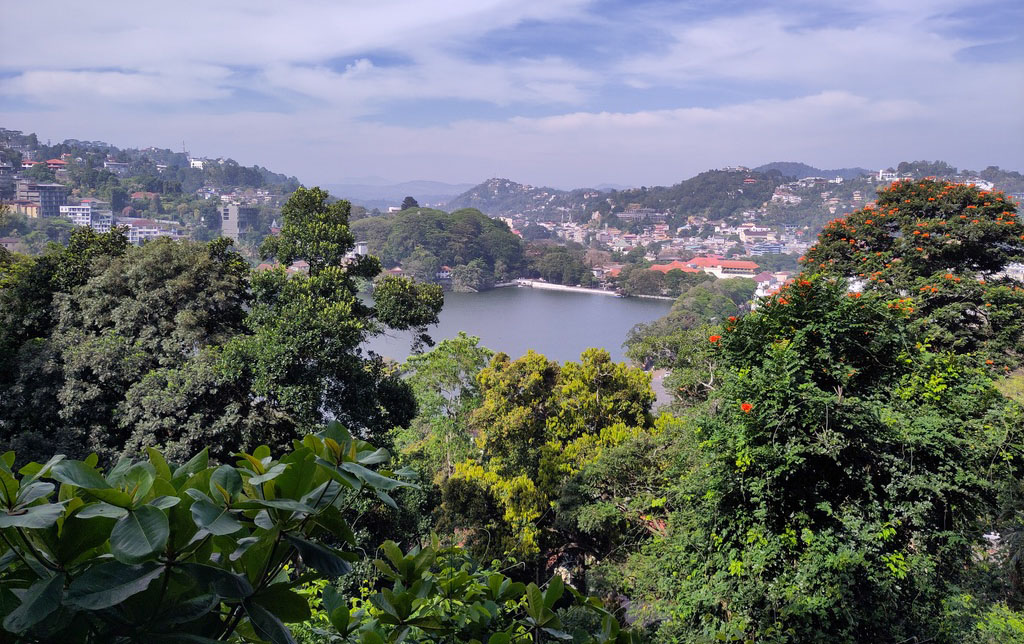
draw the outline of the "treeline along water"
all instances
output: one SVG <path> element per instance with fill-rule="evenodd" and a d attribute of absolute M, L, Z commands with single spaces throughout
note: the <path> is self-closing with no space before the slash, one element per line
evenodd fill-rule
<path fill-rule="evenodd" d="M 584 349 L 591 347 L 606 348 L 616 361 L 626 360 L 622 345 L 630 329 L 637 323 L 652 321 L 668 313 L 672 301 L 631 298 L 619 298 L 590 294 L 550 291 L 528 288 L 500 288 L 478 293 L 446 293 L 439 324 L 429 329 L 430 336 L 437 342 L 463 331 L 481 338 L 480 345 L 518 357 L 533 349 L 557 361 L 577 360 Z M 409 356 L 411 336 L 407 333 L 394 333 L 374 338 L 363 347 L 399 361 Z"/>

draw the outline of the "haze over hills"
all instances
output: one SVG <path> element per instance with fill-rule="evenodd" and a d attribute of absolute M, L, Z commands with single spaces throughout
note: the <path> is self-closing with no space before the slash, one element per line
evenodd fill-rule
<path fill-rule="evenodd" d="M 441 204 L 473 187 L 473 184 L 454 184 L 425 180 L 416 180 L 394 183 L 374 177 L 367 177 L 334 184 L 323 185 L 332 195 L 349 200 L 354 204 L 369 208 L 385 209 L 389 206 L 399 205 L 405 196 L 412 196 L 423 205 L 436 205 Z"/>
<path fill-rule="evenodd" d="M 870 174 L 874 171 L 859 167 L 831 169 L 819 169 L 801 162 L 774 162 L 758 166 L 755 170 L 762 172 L 768 172 L 774 170 L 781 172 L 784 176 L 799 179 L 816 176 L 830 178 L 838 176 L 846 180 L 857 178 L 862 175 Z"/>
<path fill-rule="evenodd" d="M 475 208 L 492 216 L 504 216 L 521 214 L 533 219 L 552 220 L 567 218 L 579 219 L 589 217 L 595 210 L 604 213 L 623 211 L 632 204 L 662 212 L 686 212 L 723 216 L 742 209 L 759 205 L 770 197 L 775 186 L 782 181 L 779 173 L 763 173 L 744 169 L 740 170 L 710 170 L 674 185 L 633 188 L 622 190 L 601 190 L 594 188 L 563 190 L 547 187 L 536 187 L 501 178 L 492 178 L 470 189 L 447 203 L 448 209 Z"/>

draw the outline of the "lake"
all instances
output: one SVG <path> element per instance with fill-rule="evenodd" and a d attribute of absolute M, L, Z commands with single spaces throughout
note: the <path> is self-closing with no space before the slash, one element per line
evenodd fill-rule
<path fill-rule="evenodd" d="M 630 329 L 637 323 L 652 321 L 666 314 L 673 303 L 668 300 L 611 297 L 602 295 L 507 287 L 476 293 L 446 292 L 439 324 L 430 328 L 429 333 L 435 342 L 455 336 L 460 330 L 481 338 L 480 345 L 516 358 L 533 349 L 558 362 L 578 360 L 583 350 L 590 347 L 606 348 L 616 361 L 626 360 L 622 345 Z M 389 358 L 402 361 L 409 355 L 410 337 L 408 333 L 393 332 L 387 336 L 378 336 L 363 346 Z"/>

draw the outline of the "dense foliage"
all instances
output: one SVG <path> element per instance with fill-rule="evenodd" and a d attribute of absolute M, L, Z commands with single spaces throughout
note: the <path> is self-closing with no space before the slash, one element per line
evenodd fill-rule
<path fill-rule="evenodd" d="M 1009 262 L 1024 260 L 1024 223 L 1018 221 L 1016 205 L 1001 193 L 988 193 L 970 185 L 924 180 L 916 182 L 898 182 L 879 192 L 876 204 L 834 221 L 824 228 L 818 242 L 804 258 L 806 268 L 857 280 L 865 290 L 891 297 L 901 296 L 916 312 L 913 321 L 926 342 L 961 353 L 981 351 L 1002 366 L 1018 363 L 1024 349 L 1024 291 L 1018 283 L 999 274 Z"/>
<path fill-rule="evenodd" d="M 431 268 L 435 272 L 442 266 L 457 267 L 470 264 L 475 260 L 482 262 L 482 269 L 499 281 L 515 276 L 523 263 L 522 241 L 501 221 L 492 219 L 473 209 L 461 209 L 450 213 L 424 208 L 413 208 L 391 215 L 366 218 L 353 223 L 352 229 L 357 238 L 368 243 L 370 253 L 379 257 L 385 266 L 391 267 L 401 265 L 426 281 L 435 281 L 435 276 L 430 274 Z"/>
<path fill-rule="evenodd" d="M 210 466 L 205 449 L 182 465 L 169 464 L 160 452 L 150 448 L 147 461 L 123 460 L 104 473 L 96 469 L 96 456 L 78 462 L 57 455 L 43 465 L 35 463 L 22 467 L 20 480 L 11 469 L 15 456 L 10 451 L 0 459 L 0 490 L 4 507 L 0 517 L 4 566 L 1 570 L 3 630 L 32 641 L 75 643 L 221 641 L 229 639 L 281 643 L 293 641 L 283 622 L 302 622 L 311 615 L 306 600 L 294 591 L 312 577 L 337 578 L 360 556 L 344 549 L 355 544 L 345 510 L 352 496 L 366 489 L 388 500 L 387 491 L 407 484 L 366 467 L 386 461 L 388 454 L 350 436 L 335 424 L 319 436 L 308 435 L 278 461 L 264 445 L 251 454 L 239 453 L 237 465 Z"/>
<path fill-rule="evenodd" d="M 309 266 L 309 275 L 283 268 L 253 273 L 224 239 L 204 244 L 160 239 L 140 247 L 129 247 L 120 231 L 99 235 L 86 228 L 77 229 L 67 247 L 53 247 L 37 259 L 18 255 L 0 270 L 0 439 L 27 458 L 43 458 L 59 450 L 78 458 L 94 450 L 106 460 L 161 444 L 176 458 L 210 445 L 217 457 L 264 443 L 280 448 L 330 415 L 361 431 L 382 437 L 395 426 L 407 426 L 415 414 L 415 400 L 409 387 L 381 358 L 363 355 L 359 347 L 365 338 L 388 329 L 413 329 L 425 343 L 424 325 L 434 323 L 442 303 L 440 288 L 390 276 L 378 285 L 373 307 L 358 297 L 359 283 L 381 271 L 374 257 L 342 262 L 352 245 L 344 203 L 327 205 L 326 192 L 300 189 L 286 207 L 283 233 L 266 247 L 287 261 L 302 260 Z"/>
<path fill-rule="evenodd" d="M 743 318 L 704 340 L 716 357 L 710 400 L 675 437 L 659 476 L 666 530 L 629 561 L 631 595 L 648 598 L 651 618 L 663 620 L 663 633 L 686 640 L 714 635 L 759 641 L 897 641 L 915 636 L 955 642 L 961 632 L 949 605 L 965 594 L 982 593 L 984 569 L 973 565 L 988 545 L 982 535 L 995 524 L 1001 487 L 1019 475 L 1022 433 L 1020 408 L 1001 397 L 977 362 L 921 347 L 906 321 L 911 312 L 880 295 L 847 296 L 843 282 L 820 277 L 801 281 L 769 301 L 763 311 Z"/>
<path fill-rule="evenodd" d="M 555 576 L 543 591 L 485 570 L 454 548 L 428 547 L 403 554 L 392 541 L 381 546 L 388 559 L 373 562 L 392 584 L 371 597 L 364 608 L 352 612 L 337 591 L 324 583 L 345 574 L 365 555 L 359 553 L 351 525 L 351 502 L 366 490 L 393 506 L 388 492 L 410 484 L 368 467 L 387 461 L 388 453 L 350 436 L 339 424 L 333 424 L 318 435 L 307 435 L 278 461 L 266 446 L 239 455 L 236 465 L 210 466 L 205 449 L 181 466 L 168 463 L 160 452 L 150 448 L 146 462 L 123 460 L 104 474 L 95 468 L 96 456 L 78 462 L 59 456 L 12 471 L 13 452 L 0 456 L 0 583 L 0 616 L 4 633 L 25 641 L 73 643 L 242 641 L 287 644 L 295 641 L 286 623 L 307 623 L 320 605 L 311 627 L 332 642 L 397 642 L 413 633 L 414 641 L 450 640 L 501 643 L 550 637 L 597 643 L 635 641 L 599 603 L 569 588 L 578 605 L 594 614 L 599 624 L 590 635 L 585 628 L 567 628 L 555 610 L 566 586 Z M 310 602 L 310 581 L 319 579 L 318 590 Z"/>

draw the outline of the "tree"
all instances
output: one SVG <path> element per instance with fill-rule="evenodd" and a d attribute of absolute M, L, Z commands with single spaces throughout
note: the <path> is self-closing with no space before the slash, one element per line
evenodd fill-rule
<path fill-rule="evenodd" d="M 829 223 L 803 261 L 808 269 L 857 280 L 867 290 L 889 297 L 910 296 L 915 314 L 911 320 L 933 346 L 952 349 L 959 353 L 979 352 L 999 366 L 1011 367 L 1024 351 L 1024 292 L 1012 281 L 999 275 L 1009 262 L 1024 260 L 1024 225 L 1018 219 L 1016 205 L 1000 193 L 984 192 L 973 186 L 930 180 L 898 182 L 879 192 L 876 204 Z"/>
<path fill-rule="evenodd" d="M 470 414 L 480 405 L 481 399 L 477 376 L 490 360 L 494 352 L 478 346 L 479 338 L 460 332 L 456 337 L 441 341 L 434 349 L 423 354 L 410 356 L 405 365 L 406 379 L 416 396 L 418 415 L 408 430 L 400 430 L 395 446 L 401 451 L 403 460 L 413 463 L 426 479 L 440 485 L 454 472 L 455 464 L 469 457 L 472 444 L 469 423 Z"/>
<path fill-rule="evenodd" d="M 620 282 L 622 290 L 628 295 L 661 295 L 664 288 L 665 274 L 658 271 L 651 270 L 645 266 L 634 266 L 632 270 L 629 270 L 625 278 L 620 274 Z"/>
<path fill-rule="evenodd" d="M 400 209 L 402 210 L 406 210 L 419 207 L 417 200 L 410 196 L 406 196 L 402 202 Z"/>
<path fill-rule="evenodd" d="M 648 475 L 664 482 L 653 494 L 663 509 L 651 512 L 665 527 L 628 563 L 629 595 L 646 603 L 652 616 L 663 616 L 660 638 L 685 640 L 709 634 L 721 639 L 768 641 L 899 641 L 909 637 L 961 641 L 948 609 L 969 587 L 984 595 L 986 567 L 977 560 L 997 512 L 1000 489 L 1019 475 L 1020 412 L 994 389 L 985 369 L 954 353 L 936 352 L 917 342 L 907 319 L 913 315 L 905 299 L 847 292 L 842 280 L 804 276 L 754 313 L 730 322 L 704 342 L 717 356 L 709 404 L 669 440 L 675 452 Z"/>
<path fill-rule="evenodd" d="M 454 267 L 451 272 L 453 289 L 460 292 L 476 292 L 490 288 L 493 284 L 493 277 L 481 259 L 475 259 L 467 264 Z"/>
<path fill-rule="evenodd" d="M 277 461 L 266 446 L 238 455 L 238 465 L 212 466 L 204 450 L 180 466 L 168 463 L 158 450 L 149 449 L 147 462 L 122 461 L 105 473 L 95 468 L 95 455 L 81 462 L 57 456 L 43 464 L 33 463 L 22 469 L 20 479 L 12 469 L 14 454 L 9 452 L 0 459 L 0 531 L 5 565 L 0 572 L 2 632 L 19 640 L 73 643 L 129 641 L 175 642 L 236 640 L 294 642 L 285 623 L 303 622 L 311 616 L 306 599 L 296 592 L 310 578 L 334 579 L 350 570 L 360 554 L 343 550 L 355 544 L 346 508 L 352 497 L 364 489 L 389 502 L 388 491 L 409 484 L 369 468 L 387 459 L 387 453 L 352 437 L 336 423 L 319 435 L 308 435 Z"/>
<path fill-rule="evenodd" d="M 552 530 L 554 517 L 547 513 L 551 501 L 557 497 L 563 481 L 607 449 L 652 426 L 650 411 L 654 398 L 648 374 L 613 361 L 605 350 L 591 349 L 584 352 L 579 363 L 567 362 L 563 367 L 532 351 L 515 361 L 500 352 L 478 376 L 482 402 L 470 418 L 470 430 L 475 434 L 479 455 L 456 465 L 455 472 L 442 488 L 442 526 L 467 530 L 469 543 L 479 552 L 492 556 L 507 553 L 529 555 L 547 551 L 560 541 Z"/>
<path fill-rule="evenodd" d="M 530 222 L 521 232 L 522 238 L 526 241 L 533 241 L 546 239 L 550 239 L 552 236 L 551 232 L 546 228 L 534 222 Z"/>
<path fill-rule="evenodd" d="M 329 266 L 340 266 L 346 254 L 354 248 L 354 239 L 348 227 L 348 217 L 351 205 L 348 201 L 342 200 L 330 203 L 328 193 L 320 188 L 307 189 L 300 187 L 292 195 L 282 209 L 283 224 L 280 236 L 267 238 L 260 250 L 265 259 L 273 256 L 286 266 L 299 259 L 308 261 L 310 274 L 315 275 Z"/>
<path fill-rule="evenodd" d="M 163 239 L 129 248 L 122 234 L 97 235 L 87 228 L 78 229 L 68 248 L 54 248 L 40 258 L 15 261 L 0 277 L 0 301 L 5 302 L 0 340 L 3 349 L 0 397 L 0 442 L 17 447 L 25 458 L 44 458 L 58 450 L 78 457 L 94 450 L 105 460 L 138 453 L 147 446 L 162 445 L 176 458 L 210 445 L 214 458 L 229 458 L 232 450 L 268 444 L 280 449 L 330 418 L 342 420 L 365 437 L 374 435 L 386 441 L 393 426 L 406 426 L 415 415 L 415 399 L 393 366 L 359 348 L 366 338 L 389 329 L 414 330 L 417 343 L 430 343 L 425 327 L 436 322 L 443 300 L 440 287 L 388 276 L 377 284 L 372 305 L 359 298 L 360 280 L 374 277 L 381 269 L 377 259 L 365 256 L 341 265 L 350 235 L 339 210 L 321 203 L 315 189 L 299 195 L 287 208 L 278 257 L 309 262 L 310 275 L 278 269 L 252 272 L 226 239 L 204 244 Z"/>
<path fill-rule="evenodd" d="M 434 254 L 419 246 L 412 254 L 402 261 L 402 269 L 405 274 L 421 282 L 434 283 L 437 279 L 437 275 L 441 266 L 440 262 Z"/>

